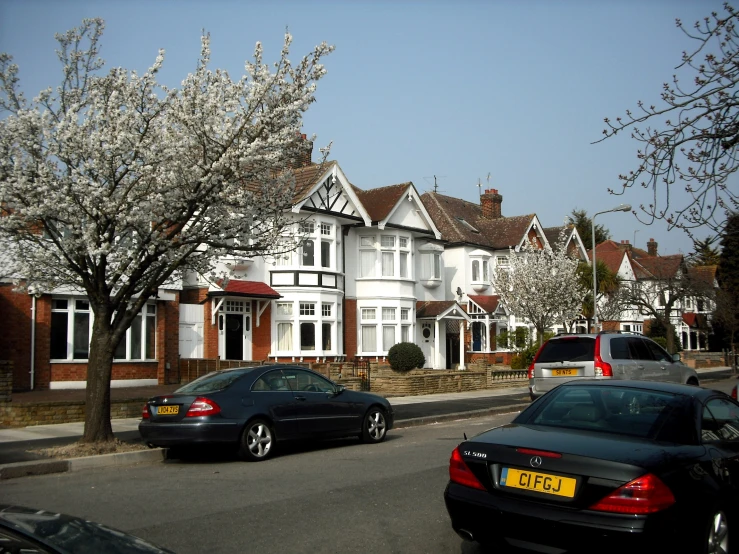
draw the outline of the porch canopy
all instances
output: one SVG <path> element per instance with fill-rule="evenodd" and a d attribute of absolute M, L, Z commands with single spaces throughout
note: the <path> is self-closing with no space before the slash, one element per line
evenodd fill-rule
<path fill-rule="evenodd" d="M 219 281 L 209 287 L 208 296 L 212 298 L 213 308 L 211 311 L 212 317 L 212 323 L 215 324 L 216 316 L 223 304 L 225 297 L 238 297 L 257 300 L 255 324 L 259 327 L 261 315 L 269 304 L 271 300 L 283 297 L 278 292 L 265 283 L 258 281 L 251 281 L 232 279 Z"/>
<path fill-rule="evenodd" d="M 472 350 L 482 352 L 492 352 L 498 348 L 494 340 L 490 341 L 491 328 L 495 327 L 497 335 L 500 330 L 508 327 L 508 322 L 507 313 L 500 301 L 500 296 L 496 295 L 468 295 L 469 302 L 467 310 L 473 323 L 477 323 L 482 326 L 482 331 L 476 330 L 473 325 L 473 341 Z M 477 336 L 477 344 L 475 341 Z"/>

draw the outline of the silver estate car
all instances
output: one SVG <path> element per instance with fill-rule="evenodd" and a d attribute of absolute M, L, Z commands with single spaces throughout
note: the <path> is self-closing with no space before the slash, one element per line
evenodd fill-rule
<path fill-rule="evenodd" d="M 681 362 L 679 354 L 670 355 L 659 344 L 644 336 L 636 333 L 603 331 L 597 334 L 568 334 L 558 335 L 548 340 L 539 350 L 528 370 L 530 397 L 535 399 L 564 382 L 575 379 L 622 379 L 672 382 L 698 386 L 699 382 L 696 372 Z"/>

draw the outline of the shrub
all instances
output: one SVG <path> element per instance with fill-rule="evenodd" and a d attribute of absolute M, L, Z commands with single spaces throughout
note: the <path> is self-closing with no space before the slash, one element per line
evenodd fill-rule
<path fill-rule="evenodd" d="M 425 362 L 425 357 L 420 347 L 413 343 L 403 342 L 395 345 L 388 351 L 388 360 L 393 370 L 400 371 L 409 371 L 415 368 L 424 366 Z"/>

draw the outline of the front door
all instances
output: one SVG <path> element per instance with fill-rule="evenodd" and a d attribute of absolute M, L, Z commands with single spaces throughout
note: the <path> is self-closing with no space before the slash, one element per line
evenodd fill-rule
<path fill-rule="evenodd" d="M 433 368 L 434 364 L 435 336 L 433 322 L 423 322 L 420 329 L 421 337 L 421 348 L 425 357 L 425 368 Z"/>
<path fill-rule="evenodd" d="M 223 359 L 232 360 L 250 360 L 252 355 L 251 348 L 251 316 L 250 301 L 238 300 L 226 300 L 221 317 L 222 325 L 220 332 L 221 338 L 219 353 Z"/>

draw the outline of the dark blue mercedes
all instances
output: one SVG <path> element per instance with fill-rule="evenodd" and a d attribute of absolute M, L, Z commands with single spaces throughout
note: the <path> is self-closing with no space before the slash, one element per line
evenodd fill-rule
<path fill-rule="evenodd" d="M 267 458 L 273 453 L 276 442 L 293 439 L 317 439 L 356 436 L 368 443 L 382 442 L 393 424 L 393 409 L 385 398 L 369 393 L 348 390 L 321 375 L 303 367 L 284 365 L 271 365 L 223 370 L 208 374 L 177 389 L 173 394 L 151 398 L 144 406 L 139 429 L 144 441 L 151 446 L 164 447 L 189 446 L 208 443 L 231 443 L 238 446 L 240 456 L 255 462 Z"/>

